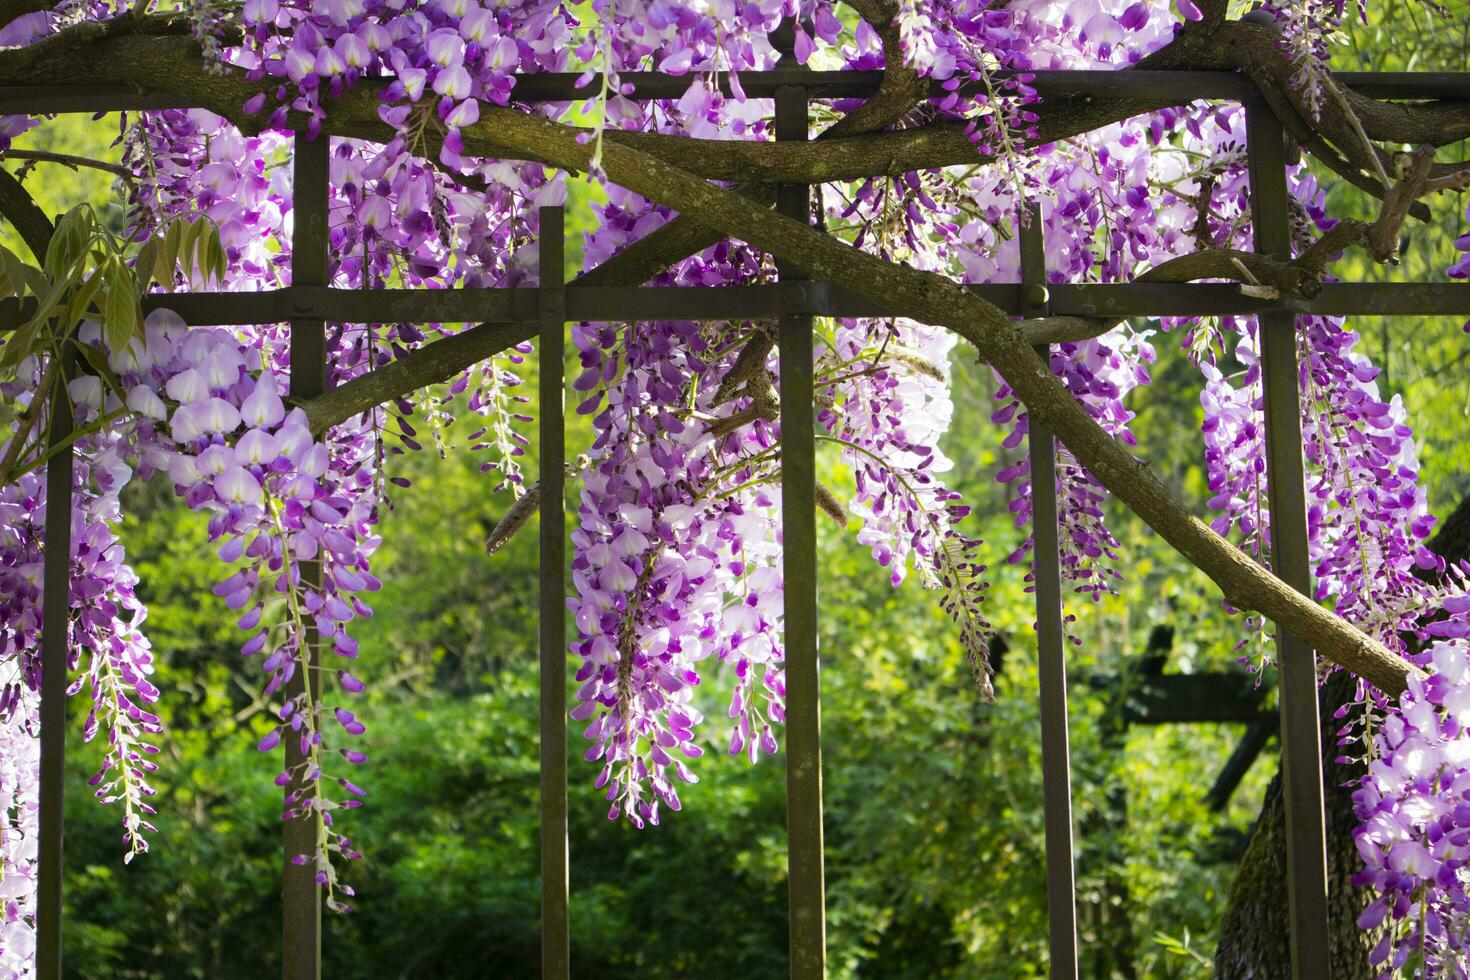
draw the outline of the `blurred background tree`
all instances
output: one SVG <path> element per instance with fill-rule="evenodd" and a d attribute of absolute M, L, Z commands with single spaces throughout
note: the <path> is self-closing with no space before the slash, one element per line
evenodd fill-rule
<path fill-rule="evenodd" d="M 1000 641 L 995 705 L 979 700 L 949 622 L 913 579 L 896 591 L 850 534 L 824 524 L 820 545 L 831 975 L 835 978 L 1008 978 L 1046 975 L 1045 891 L 1033 611 L 1022 568 L 1005 561 L 1022 540 L 993 476 L 1005 453 L 982 425 L 994 389 L 988 370 L 956 363 L 952 482 L 975 506 L 970 531 L 988 541 L 994 584 L 989 613 Z M 383 517 L 376 616 L 360 628 L 373 794 L 350 818 L 368 856 L 351 870 L 357 910 L 326 920 L 328 977 L 534 977 L 538 962 L 535 537 L 530 528 L 491 559 L 482 544 L 507 507 L 451 428 L 442 457 L 434 448 L 397 457 L 395 472 L 412 480 Z M 95 748 L 72 744 L 67 846 L 68 969 L 77 977 L 246 978 L 278 972 L 280 825 L 274 759 L 254 751 L 268 712 L 228 611 L 210 591 L 218 575 L 203 524 L 160 481 L 130 486 L 124 538 L 148 607 L 168 735 L 153 852 L 125 867 L 118 859 L 117 814 L 88 800 Z M 1123 726 L 1122 708 L 1155 628 L 1172 630 L 1168 671 L 1234 670 L 1240 622 L 1224 614 L 1212 587 L 1120 508 L 1113 511 L 1128 574 L 1113 597 L 1075 603 L 1071 720 L 1084 976 L 1207 977 L 1232 878 L 1276 763 L 1274 739 L 1224 809 L 1211 809 L 1204 796 L 1242 735 L 1241 725 Z M 699 784 L 682 793 L 685 809 L 644 832 L 606 819 L 592 763 L 572 763 L 573 972 L 606 978 L 776 978 L 786 975 L 784 773 L 780 758 L 753 767 L 727 756 L 715 707 Z M 1430 504 L 1443 517 L 1470 489 L 1470 474 L 1456 454 L 1470 404 L 1470 349 L 1458 321 L 1386 319 L 1359 323 L 1388 390 L 1403 394 L 1419 433 Z M 1464 2 L 1443 22 L 1408 0 L 1380 0 L 1337 60 L 1343 69 L 1469 69 Z M 1165 334 L 1153 384 L 1135 396 L 1140 445 L 1192 500 L 1204 501 L 1197 374 Z M 1462 228 L 1462 201 L 1441 199 L 1432 225 L 1413 227 L 1396 278 L 1438 279 Z M 51 213 L 88 199 L 123 223 L 105 172 L 37 165 L 25 183 Z M 116 160 L 116 121 L 63 115 L 26 135 L 19 145 Z M 568 264 L 575 266 L 594 188 L 573 184 Z M 1355 189 L 1331 184 L 1333 214 L 1371 213 Z M 823 480 L 841 496 L 849 481 L 832 455 L 821 462 Z M 1376 267 L 1347 265 L 1344 279 L 1383 275 Z"/>

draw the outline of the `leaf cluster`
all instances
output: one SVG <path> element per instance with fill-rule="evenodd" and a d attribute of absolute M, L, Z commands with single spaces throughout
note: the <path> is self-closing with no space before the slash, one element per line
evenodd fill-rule
<path fill-rule="evenodd" d="M 170 292 L 183 285 L 205 288 L 223 278 L 228 259 L 216 225 L 207 219 L 172 218 L 140 243 L 132 243 L 109 228 L 90 204 L 80 204 L 59 216 L 40 265 L 28 263 L 8 247 L 0 244 L 0 310 L 10 311 L 19 321 L 12 331 L 0 334 L 0 383 L 22 381 L 21 391 L 34 384 L 27 408 L 0 397 L 0 427 L 20 423 L 0 459 L 0 485 L 7 484 L 124 412 L 127 396 L 108 356 L 146 343 L 141 297 L 156 286 Z M 42 427 L 26 446 L 42 406 L 57 392 L 66 404 L 66 387 L 61 376 L 70 377 L 78 367 L 99 376 L 119 407 L 59 440 Z M 85 336 L 80 327 L 90 321 L 101 328 L 98 337 Z"/>
<path fill-rule="evenodd" d="M 42 265 L 28 264 L 8 248 L 0 245 L 0 297 L 17 301 L 22 319 L 0 350 L 0 380 L 12 380 L 19 365 L 29 357 L 57 353 L 85 318 L 98 321 L 109 351 L 125 350 L 132 341 L 143 341 L 141 297 L 155 284 L 170 292 L 185 282 L 204 286 L 223 277 L 227 258 L 216 226 L 208 220 L 171 219 L 136 248 L 101 222 L 91 204 L 80 204 L 59 217 Z"/>

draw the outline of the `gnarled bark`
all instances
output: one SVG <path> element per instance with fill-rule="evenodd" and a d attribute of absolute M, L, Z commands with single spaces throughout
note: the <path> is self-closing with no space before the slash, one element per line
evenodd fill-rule
<path fill-rule="evenodd" d="M 1276 980 L 1290 977 L 1286 829 L 1284 797 L 1279 771 L 1270 783 L 1255 828 L 1232 885 L 1214 960 L 1218 980 Z M 1336 764 L 1337 734 L 1344 721 L 1333 717 L 1337 709 L 1354 701 L 1356 678 L 1338 671 L 1321 690 L 1324 756 L 1324 791 L 1333 980 L 1372 980 L 1374 973 L 1368 968 L 1367 953 L 1376 938 L 1358 927 L 1355 921 L 1366 905 L 1365 893 L 1351 886 L 1351 877 L 1363 867 L 1353 842 L 1354 817 L 1350 791 L 1342 785 L 1361 777 L 1362 766 Z"/>
<path fill-rule="evenodd" d="M 1273 980 L 1290 976 L 1285 816 L 1280 772 L 1270 782 L 1249 844 L 1232 885 L 1215 959 L 1218 980 Z M 1355 922 L 1369 901 L 1368 892 L 1352 887 L 1351 878 L 1363 867 L 1352 837 L 1356 823 L 1350 789 L 1364 773 L 1360 764 L 1337 764 L 1337 733 L 1345 721 L 1334 717 L 1337 710 L 1356 703 L 1354 679 L 1339 671 L 1322 687 L 1322 702 L 1326 820 L 1330 899 L 1330 928 L 1334 980 L 1371 980 L 1377 974 L 1368 967 L 1367 954 L 1380 935 L 1361 930 Z M 1464 499 L 1427 546 L 1451 562 L 1470 560 L 1470 497 Z"/>

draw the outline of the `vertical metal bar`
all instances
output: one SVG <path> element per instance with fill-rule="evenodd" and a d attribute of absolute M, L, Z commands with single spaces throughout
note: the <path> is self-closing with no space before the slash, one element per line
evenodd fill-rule
<path fill-rule="evenodd" d="M 567 722 L 565 608 L 565 529 L 564 336 L 565 332 L 564 215 L 561 207 L 541 207 L 539 214 L 540 321 L 539 354 L 541 420 L 540 425 L 540 767 L 542 938 L 542 980 L 567 980 L 570 975 L 569 930 L 569 863 L 567 773 Z"/>
<path fill-rule="evenodd" d="M 62 928 L 64 779 L 71 570 L 71 522 L 74 467 L 74 450 L 68 449 L 53 456 L 46 465 L 47 498 L 43 566 L 43 619 L 41 656 L 40 761 L 36 976 L 40 980 L 60 980 L 62 973 Z M 69 347 L 57 354 L 62 360 L 50 406 L 48 438 L 53 449 L 69 438 L 73 427 L 73 410 L 67 389 L 73 355 Z"/>
<path fill-rule="evenodd" d="M 790 976 L 795 980 L 820 980 L 825 977 L 825 887 L 817 612 L 813 372 L 813 318 L 808 315 L 781 316 L 779 337 L 781 426 L 785 668 L 787 688 L 787 773 Z M 775 135 L 778 140 L 807 140 L 808 134 L 807 88 L 783 85 L 775 95 Z M 811 188 L 801 184 L 784 184 L 777 187 L 777 208 L 783 215 L 807 223 L 810 219 Z M 805 271 L 778 261 L 778 277 L 783 281 L 807 280 Z M 796 67 L 789 53 L 782 60 L 782 67 Z"/>
<path fill-rule="evenodd" d="M 1292 976 L 1298 980 L 1317 980 L 1331 976 L 1320 709 L 1315 654 L 1307 643 L 1277 628 L 1283 779 L 1287 820 L 1288 886 Z M 1296 328 L 1294 316 L 1281 314 L 1258 317 L 1263 374 L 1272 565 L 1275 574 L 1296 590 L 1310 596 L 1310 582 Z M 1246 103 L 1248 154 L 1256 252 L 1282 259 L 1291 257 L 1284 135 L 1280 124 L 1263 100 Z"/>
<path fill-rule="evenodd" d="M 1032 419 L 1027 422 L 1032 499 L 1033 569 L 1036 604 L 1042 753 L 1050 967 L 1051 978 L 1078 978 L 1078 959 L 1070 772 L 1067 682 L 1063 626 L 1054 435 Z M 1043 315 L 1048 301 L 1040 208 L 1032 203 L 1019 231 L 1023 303 L 1029 315 Z M 1044 363 L 1050 357 L 1049 348 L 1044 344 L 1036 349 Z"/>
<path fill-rule="evenodd" d="M 283 833 L 284 867 L 282 881 L 283 915 L 282 967 L 284 980 L 319 980 L 321 971 L 321 893 L 316 881 L 317 819 L 315 812 L 302 812 L 299 807 L 297 816 L 285 822 Z M 328 284 L 328 218 L 330 138 L 324 135 L 312 141 L 297 133 L 294 143 L 292 262 L 292 286 L 323 286 Z M 290 394 L 299 399 L 320 395 L 327 388 L 325 322 L 318 319 L 293 319 L 290 323 Z M 298 670 L 284 690 L 288 699 L 309 690 L 311 704 L 320 705 L 320 642 L 314 626 L 308 623 L 303 641 L 307 647 L 304 669 Z M 298 774 L 286 787 L 287 796 L 317 793 L 314 784 L 308 787 L 299 778 L 307 768 L 298 738 L 284 738 L 287 771 Z M 319 561 L 300 563 L 302 586 L 320 589 L 323 577 Z M 295 863 L 298 855 L 307 855 L 305 863 Z"/>

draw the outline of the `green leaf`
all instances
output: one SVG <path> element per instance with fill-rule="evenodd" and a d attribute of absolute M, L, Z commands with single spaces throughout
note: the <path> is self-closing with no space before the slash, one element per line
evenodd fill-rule
<path fill-rule="evenodd" d="M 27 264 L 22 267 L 22 273 L 26 281 L 26 291 L 39 298 L 50 289 L 50 280 L 40 268 Z"/>
<path fill-rule="evenodd" d="M 171 292 L 175 287 L 182 243 L 187 224 L 181 219 L 176 218 L 168 222 L 164 233 L 162 251 L 159 258 L 160 265 L 164 270 L 157 278 Z"/>
<path fill-rule="evenodd" d="M 99 268 L 74 291 L 69 298 L 65 315 L 59 331 L 63 335 L 69 333 L 74 325 L 87 315 L 89 309 L 100 291 L 104 278 L 103 269 Z"/>
<path fill-rule="evenodd" d="M 161 249 L 161 244 L 156 237 L 150 237 L 139 249 L 134 259 L 133 268 L 140 287 L 145 290 L 153 282 L 159 279 L 158 268 Z"/>
<path fill-rule="evenodd" d="M 120 352 L 139 333 L 140 313 L 133 275 L 120 259 L 115 257 L 108 262 L 108 290 L 104 313 L 104 333 L 110 349 Z"/>
<path fill-rule="evenodd" d="M 218 245 L 210 230 L 207 226 L 201 231 L 198 241 L 198 266 L 202 280 L 202 285 L 208 287 L 215 277 L 216 255 Z"/>
<path fill-rule="evenodd" d="M 60 278 L 49 281 L 43 291 L 36 291 L 39 298 L 38 306 L 33 318 L 36 323 L 44 323 L 52 317 L 58 305 L 69 289 L 78 284 L 67 278 Z"/>
<path fill-rule="evenodd" d="M 12 369 L 28 356 L 35 352 L 37 335 L 39 331 L 39 321 L 31 320 L 15 330 L 0 349 L 0 369 Z"/>
<path fill-rule="evenodd" d="M 27 281 L 26 270 L 28 265 L 8 249 L 0 245 L 0 273 L 4 278 L 4 291 L 5 295 L 21 298 L 25 293 Z"/>
<path fill-rule="evenodd" d="M 210 239 L 214 252 L 213 273 L 216 281 L 222 281 L 228 271 L 228 259 L 227 252 L 221 241 L 219 229 L 214 223 L 210 221 Z"/>
<path fill-rule="evenodd" d="M 206 279 L 208 275 L 203 255 L 203 247 L 202 236 L 207 227 L 204 222 L 196 220 L 187 223 L 182 237 L 181 254 L 186 278 L 194 284 L 196 272 L 202 279 Z"/>
<path fill-rule="evenodd" d="M 68 277 L 77 261 L 85 256 L 94 225 L 94 220 L 90 207 L 79 205 L 66 213 L 58 222 L 47 251 L 44 266 L 53 279 Z"/>

